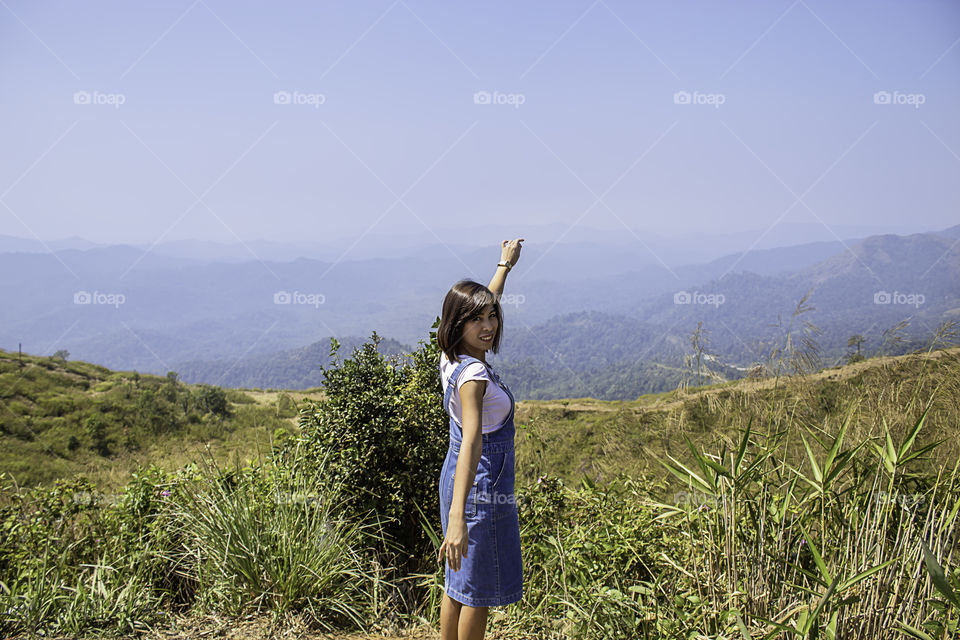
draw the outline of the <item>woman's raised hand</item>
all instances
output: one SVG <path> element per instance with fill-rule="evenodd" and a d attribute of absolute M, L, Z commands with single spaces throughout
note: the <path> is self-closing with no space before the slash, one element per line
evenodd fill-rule
<path fill-rule="evenodd" d="M 501 261 L 509 260 L 512 266 L 518 262 L 522 247 L 520 243 L 525 240 L 523 238 L 519 238 L 514 240 L 502 240 L 502 250 Z"/>

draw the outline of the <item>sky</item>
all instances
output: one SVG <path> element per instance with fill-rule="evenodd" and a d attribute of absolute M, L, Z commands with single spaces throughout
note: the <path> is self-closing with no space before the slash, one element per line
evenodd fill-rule
<path fill-rule="evenodd" d="M 960 2 L 902 1 L 623 2 L 614 0 L 537 2 L 234 2 L 206 0 L 75 3 L 0 0 L 0 234 L 47 240 L 78 236 L 97 242 L 153 243 L 188 239 L 312 241 L 421 230 L 429 240 L 462 228 L 512 224 L 520 237 L 536 224 L 562 223 L 575 241 L 578 227 L 666 234 L 767 229 L 783 222 L 941 229 L 959 223 L 960 181 Z"/>

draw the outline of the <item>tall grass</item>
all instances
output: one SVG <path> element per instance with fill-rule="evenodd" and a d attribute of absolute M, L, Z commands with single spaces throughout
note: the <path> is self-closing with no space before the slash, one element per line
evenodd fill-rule
<path fill-rule="evenodd" d="M 928 601 L 937 594 L 923 567 L 922 541 L 941 552 L 949 565 L 958 545 L 956 521 L 960 498 L 956 465 L 932 478 L 912 472 L 911 466 L 939 443 L 917 444 L 932 398 L 902 441 L 896 442 L 886 428 L 882 439 L 844 443 L 854 408 L 836 431 L 822 433 L 788 428 L 760 435 L 745 429 L 736 450 L 707 454 L 691 448 L 692 468 L 673 458 L 664 464 L 691 492 L 663 507 L 663 517 L 690 539 L 691 553 L 685 566 L 704 606 L 697 610 L 697 627 L 709 635 L 729 631 L 731 615 L 745 637 L 815 637 L 874 638 L 891 637 L 900 622 L 914 628 L 939 629 L 950 625 L 950 620 L 939 619 Z M 807 456 L 806 465 L 794 465 L 782 455 L 786 439 L 800 438 Z"/>
<path fill-rule="evenodd" d="M 364 627 L 376 603 L 370 587 L 380 587 L 370 569 L 373 557 L 363 554 L 370 540 L 378 536 L 376 522 L 356 522 L 340 517 L 339 506 L 343 496 L 340 486 L 324 483 L 323 470 L 294 464 L 290 467 L 277 469 L 265 464 L 227 471 L 214 467 L 176 487 L 172 509 L 164 516 L 182 530 L 182 544 L 168 557 L 181 576 L 197 586 L 199 610 L 214 610 L 236 615 L 246 611 L 269 611 L 278 615 L 304 609 L 325 629 L 349 626 Z"/>
<path fill-rule="evenodd" d="M 283 467 L 267 463 L 221 469 L 212 458 L 172 475 L 154 468 L 137 476 L 119 500 L 76 499 L 79 485 L 62 482 L 56 495 L 38 488 L 32 496 L 19 495 L 5 507 L 4 528 L 16 538 L 4 552 L 5 567 L 0 578 L 0 632 L 123 633 L 143 631 L 170 611 L 235 615 L 269 613 L 275 620 L 291 612 L 301 612 L 320 629 L 368 629 L 384 616 L 385 603 L 394 589 L 384 578 L 371 547 L 381 539 L 379 522 L 344 518 L 339 507 L 344 496 L 339 486 L 326 483 L 323 466 L 305 465 L 295 452 Z"/>

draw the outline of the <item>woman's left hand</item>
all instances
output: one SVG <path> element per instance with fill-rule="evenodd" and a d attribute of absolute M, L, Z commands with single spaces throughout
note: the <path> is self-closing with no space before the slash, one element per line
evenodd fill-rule
<path fill-rule="evenodd" d="M 513 240 L 502 240 L 502 250 L 501 261 L 509 260 L 512 266 L 518 262 L 522 247 L 520 244 L 525 238 L 520 238 Z"/>

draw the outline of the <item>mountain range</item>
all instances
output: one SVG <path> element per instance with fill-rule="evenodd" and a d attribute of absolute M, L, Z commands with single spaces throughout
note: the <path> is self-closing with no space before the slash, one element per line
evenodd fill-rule
<path fill-rule="evenodd" d="M 504 295 L 504 337 L 500 354 L 490 356 L 494 365 L 521 382 L 510 387 L 529 398 L 589 396 L 610 399 L 673 388 L 689 375 L 690 337 L 700 321 L 713 375 L 721 379 L 743 375 L 790 337 L 796 346 L 804 334 L 816 341 L 825 366 L 843 360 L 850 335 L 863 334 L 863 349 L 892 352 L 923 344 L 942 322 L 960 317 L 960 225 L 934 232 L 827 240 L 764 248 L 757 235 L 741 239 L 741 249 L 716 256 L 717 249 L 734 241 L 695 234 L 670 241 L 597 231 L 566 243 L 556 227 L 550 241 L 527 239 L 519 267 L 509 276 Z M 383 352 L 402 353 L 426 338 L 448 287 L 463 276 L 487 284 L 499 252 L 490 248 L 442 243 L 405 249 L 400 241 L 392 254 L 359 258 L 353 251 L 327 260 L 297 256 L 283 262 L 252 255 L 245 261 L 202 253 L 206 243 L 140 248 L 128 245 L 86 247 L 74 238 L 50 254 L 17 250 L 0 252 L 0 272 L 17 275 L 0 280 L 0 347 L 43 355 L 65 348 L 73 357 L 115 368 L 163 374 L 175 369 L 184 380 L 232 386 L 302 388 L 320 385 L 320 367 L 328 364 L 330 335 L 343 342 L 342 356 L 377 330 Z M 899 338 L 889 330 L 905 319 L 909 323 Z M 16 249 L 17 243 L 4 236 L 0 248 Z M 807 311 L 791 318 L 805 295 Z M 287 257 L 299 253 L 291 244 Z"/>

